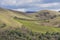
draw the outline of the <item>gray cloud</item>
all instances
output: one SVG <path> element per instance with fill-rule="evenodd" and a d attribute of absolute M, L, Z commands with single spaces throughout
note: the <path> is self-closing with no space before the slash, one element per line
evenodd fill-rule
<path fill-rule="evenodd" d="M 59 9 L 60 8 L 60 5 L 59 5 L 60 3 L 58 2 L 59 0 L 55 0 L 54 2 L 53 0 L 50 0 L 50 2 L 48 0 L 0 0 L 0 7 L 9 8 L 9 9 L 15 9 L 16 10 L 17 9 L 17 10 L 20 10 L 21 9 L 21 10 L 42 10 L 42 9 Z M 57 1 L 57 2 L 56 2 Z M 46 3 L 45 3 L 46 2 Z"/>

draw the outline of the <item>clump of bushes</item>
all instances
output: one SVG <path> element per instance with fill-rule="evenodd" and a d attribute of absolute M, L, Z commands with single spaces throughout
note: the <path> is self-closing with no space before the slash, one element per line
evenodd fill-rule
<path fill-rule="evenodd" d="M 8 30 L 6 30 L 2 32 L 0 32 L 0 39 L 3 40 L 60 40 L 60 33 L 59 32 L 55 32 L 51 33 L 47 31 L 46 33 L 42 33 L 34 32 L 33 31 L 28 29 L 24 27 L 20 28 L 16 28 L 14 29 L 12 28 Z"/>
<path fill-rule="evenodd" d="M 2 28 L 7 26 L 5 25 L 7 24 L 4 23 L 0 24 L 1 29 Z"/>

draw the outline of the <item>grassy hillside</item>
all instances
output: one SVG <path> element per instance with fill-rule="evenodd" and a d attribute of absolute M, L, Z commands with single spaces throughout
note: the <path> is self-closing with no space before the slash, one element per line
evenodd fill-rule
<path fill-rule="evenodd" d="M 46 10 L 42 10 L 42 11 L 32 14 L 27 14 L 30 18 L 31 16 L 34 20 L 31 19 L 31 20 L 26 19 L 28 20 L 23 19 L 25 20 L 18 19 L 20 18 L 14 19 L 23 24 L 28 28 L 36 32 L 40 32 L 44 33 L 48 31 L 51 32 L 60 32 L 60 27 L 59 29 L 60 25 L 59 27 L 60 21 L 59 23 L 60 18 L 59 14 L 60 16 L 60 13 L 59 12 Z M 37 18 L 36 16 L 37 14 Z M 34 16 L 35 17 L 33 17 L 33 16 Z M 48 17 L 49 17 L 49 18 L 48 19 Z M 53 17 L 54 17 L 54 18 L 53 19 Z M 46 18 L 46 19 L 45 20 L 45 18 Z"/>
<path fill-rule="evenodd" d="M 13 26 L 21 26 L 22 24 L 18 22 L 13 19 L 15 16 L 21 18 L 25 18 L 30 19 L 24 15 L 23 12 L 10 11 L 10 10 L 0 8 L 0 20 L 7 24 L 8 25 Z M 12 25 L 12 24 L 13 24 L 14 25 Z"/>
<path fill-rule="evenodd" d="M 1 22 L 6 24 L 8 26 L 21 27 L 23 25 L 34 31 L 39 32 L 44 32 L 48 31 L 53 32 L 59 32 L 60 30 L 59 31 L 59 27 L 60 21 L 59 23 L 60 17 L 60 13 L 55 11 L 45 10 L 40 11 L 36 13 L 28 14 L 22 13 L 24 12 L 19 12 L 11 10 L 8 10 L 0 8 L 0 18 Z M 15 18 L 16 16 L 16 20 Z M 12 24 L 13 24 L 13 25 L 12 26 Z M 57 27 L 57 28 L 56 29 L 56 27 Z M 42 29 L 43 29 L 43 30 L 42 31 Z"/>
<path fill-rule="evenodd" d="M 48 31 L 51 32 L 60 32 L 60 28 L 56 27 L 58 28 L 51 26 L 46 26 L 38 24 L 36 21 L 28 21 L 20 20 L 16 20 L 19 22 L 23 24 L 25 24 L 23 25 L 35 32 L 39 32 L 44 33 Z"/>
<path fill-rule="evenodd" d="M 42 10 L 40 11 L 36 12 L 38 13 L 27 14 L 28 16 L 34 19 L 39 20 L 43 23 L 40 23 L 46 25 L 48 24 L 49 26 L 53 26 L 57 27 L 57 24 L 59 27 L 60 21 L 59 23 L 60 17 L 60 12 L 48 10 Z"/>
<path fill-rule="evenodd" d="M 1 36 L 0 37 L 1 40 L 5 40 L 6 39 L 6 40 L 20 40 L 21 39 L 21 40 L 40 40 L 40 37 L 41 35 L 44 35 L 42 36 L 44 38 L 44 40 L 46 40 L 45 37 L 46 36 L 47 39 L 48 36 L 45 35 L 48 35 L 49 34 L 49 38 L 50 38 L 50 35 L 54 35 L 54 37 L 53 36 L 51 36 L 51 39 L 52 37 L 54 38 L 56 36 L 56 34 L 60 35 L 60 13 L 55 11 L 50 11 L 50 10 L 43 10 L 36 13 L 28 14 L 27 13 L 23 13 L 23 12 L 17 12 L 18 11 L 8 10 L 8 9 L 3 9 L 3 8 L 0 8 L 0 34 Z M 45 33 L 50 32 L 48 34 Z M 40 33 L 43 33 L 43 34 L 40 34 Z M 51 32 L 52 34 L 50 34 Z M 41 38 L 41 40 L 43 39 Z M 11 36 L 13 36 L 11 37 Z M 58 32 L 58 33 L 57 32 Z M 37 36 L 36 36 L 37 35 Z M 12 38 L 13 37 L 13 38 Z M 56 39 L 57 39 L 57 38 Z"/>

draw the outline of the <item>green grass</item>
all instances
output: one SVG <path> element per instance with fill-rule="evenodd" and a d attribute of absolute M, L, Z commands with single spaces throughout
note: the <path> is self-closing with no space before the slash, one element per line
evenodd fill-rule
<path fill-rule="evenodd" d="M 43 26 L 36 24 L 35 25 L 35 21 L 28 21 L 20 20 L 16 20 L 21 23 L 26 27 L 35 32 L 39 32 L 43 33 L 47 32 L 47 31 L 52 33 L 53 32 L 60 32 L 60 28 L 51 27 Z"/>

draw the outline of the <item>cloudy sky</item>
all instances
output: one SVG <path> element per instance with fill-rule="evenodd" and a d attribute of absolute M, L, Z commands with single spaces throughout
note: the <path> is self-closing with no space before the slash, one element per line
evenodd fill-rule
<path fill-rule="evenodd" d="M 0 0 L 0 7 L 11 9 L 21 11 L 28 11 L 26 10 L 31 11 L 35 11 L 48 9 L 46 10 L 60 10 L 60 0 Z"/>

